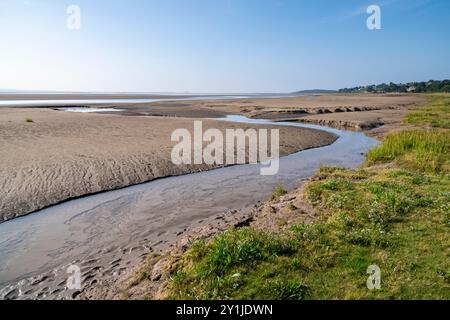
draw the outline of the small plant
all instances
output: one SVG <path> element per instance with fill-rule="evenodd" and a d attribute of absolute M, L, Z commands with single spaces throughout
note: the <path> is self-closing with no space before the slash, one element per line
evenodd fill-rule
<path fill-rule="evenodd" d="M 309 293 L 308 287 L 302 284 L 297 281 L 289 280 L 272 280 L 267 283 L 264 288 L 264 291 L 267 291 L 273 299 L 286 300 L 300 300 L 304 299 Z"/>
<path fill-rule="evenodd" d="M 292 268 L 296 269 L 300 269 L 302 266 L 301 262 L 298 258 L 294 258 L 293 260 L 292 258 L 291 264 Z"/>
<path fill-rule="evenodd" d="M 291 202 L 288 206 L 288 209 L 291 211 L 295 211 L 299 209 L 292 203 Z"/>
<path fill-rule="evenodd" d="M 26 118 L 25 122 L 29 123 L 33 123 L 34 122 L 33 119 L 29 118 Z"/>
<path fill-rule="evenodd" d="M 282 196 L 287 194 L 288 192 L 283 186 L 279 185 L 273 190 L 271 196 L 271 200 L 274 200 Z"/>
<path fill-rule="evenodd" d="M 292 251 L 292 245 L 288 240 L 265 233 L 256 231 L 249 228 L 234 230 L 230 230 L 219 236 L 209 245 L 202 245 L 201 251 L 205 253 L 203 258 L 205 261 L 204 267 L 207 275 L 213 273 L 219 275 L 229 271 L 231 267 L 255 261 L 264 260 L 273 255 L 281 255 Z"/>

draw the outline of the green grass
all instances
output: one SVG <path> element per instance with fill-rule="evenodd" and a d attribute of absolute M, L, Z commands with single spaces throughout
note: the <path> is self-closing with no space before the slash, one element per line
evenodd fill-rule
<path fill-rule="evenodd" d="M 321 168 L 307 188 L 307 197 L 321 214 L 320 220 L 310 225 L 292 225 L 289 231 L 279 234 L 257 231 L 251 228 L 231 229 L 208 242 L 200 241 L 177 263 L 173 278 L 167 290 L 171 298 L 182 299 L 450 299 L 450 177 L 448 169 L 449 155 L 448 129 L 423 130 L 405 131 L 389 135 L 381 146 L 369 153 L 366 166 L 356 170 L 327 167 Z M 381 290 L 369 290 L 366 285 L 368 267 L 375 264 L 381 268 Z M 428 125 L 434 121 L 429 121 L 429 108 L 446 103 L 447 95 L 430 97 L 431 107 L 424 108 Z M 286 193 L 282 187 L 274 192 L 275 199 Z M 372 166 L 380 163 L 391 163 L 386 167 Z"/>
<path fill-rule="evenodd" d="M 279 185 L 273 190 L 271 196 L 271 200 L 274 200 L 282 196 L 287 194 L 288 192 L 283 186 Z"/>
<path fill-rule="evenodd" d="M 231 229 L 217 237 L 213 242 L 209 243 L 202 241 L 196 242 L 188 254 L 183 258 L 175 275 L 172 289 L 174 297 L 186 299 L 218 299 L 229 298 L 235 294 L 234 289 L 239 288 L 247 271 L 260 263 L 274 260 L 283 255 L 291 255 L 294 251 L 294 240 L 278 236 L 248 228 Z M 270 297 L 271 287 L 274 291 L 273 285 L 266 283 L 264 291 Z M 286 291 L 296 291 L 292 288 Z M 283 291 L 279 287 L 275 290 Z"/>
<path fill-rule="evenodd" d="M 326 252 L 323 246 L 328 237 L 330 246 L 327 251 L 332 252 L 331 266 L 323 269 L 323 274 L 316 272 L 312 281 L 318 286 L 321 280 L 328 284 L 323 289 L 319 290 L 317 298 L 324 298 L 328 296 L 340 298 L 364 298 L 405 299 L 450 298 L 449 283 L 445 276 L 450 270 L 448 248 L 450 247 L 449 226 L 450 181 L 447 175 L 417 173 L 402 169 L 373 170 L 371 177 L 361 180 L 347 179 L 352 182 L 349 187 L 331 191 L 327 186 L 327 182 L 334 179 L 333 174 L 323 180 L 315 182 L 308 188 L 308 195 L 329 215 L 322 227 L 328 230 L 319 237 L 319 246 L 315 246 L 315 255 Z M 378 291 L 368 291 L 364 284 L 366 267 L 371 264 L 377 264 L 382 270 L 382 289 Z M 340 276 L 346 279 L 340 288 L 336 283 L 324 280 L 324 275 L 331 279 Z M 335 169 L 338 176 L 353 175 L 352 171 Z M 306 282 L 313 289 L 313 284 Z M 312 229 L 320 227 L 316 224 Z"/>
<path fill-rule="evenodd" d="M 367 161 L 369 165 L 379 163 L 390 162 L 395 161 L 401 165 L 415 170 L 431 172 L 435 172 L 448 171 L 449 165 L 450 143 L 450 135 L 448 130 L 409 130 L 405 131 L 397 132 L 388 135 L 382 145 L 370 151 L 367 157 Z"/>
<path fill-rule="evenodd" d="M 425 107 L 421 107 L 416 110 L 408 115 L 405 122 L 410 124 L 423 125 L 440 128 L 450 129 L 450 94 L 430 94 L 432 95 L 427 95 L 429 99 L 429 104 Z"/>

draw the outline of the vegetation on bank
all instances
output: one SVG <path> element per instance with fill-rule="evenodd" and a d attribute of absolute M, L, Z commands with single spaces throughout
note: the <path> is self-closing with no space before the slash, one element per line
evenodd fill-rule
<path fill-rule="evenodd" d="M 271 196 L 271 200 L 274 200 L 282 196 L 287 194 L 289 192 L 281 185 L 279 185 L 273 190 Z"/>
<path fill-rule="evenodd" d="M 412 112 L 408 115 L 406 119 L 406 123 L 411 124 L 431 127 L 436 128 L 450 129 L 450 94 L 442 95 L 444 94 L 434 94 L 432 95 L 428 95 L 429 102 L 428 105 Z"/>
<path fill-rule="evenodd" d="M 450 80 L 446 80 L 440 81 L 431 80 L 426 82 L 413 82 L 404 84 L 400 83 L 392 83 L 387 84 L 385 83 L 376 85 L 360 86 L 357 87 L 340 89 L 339 92 L 344 93 L 446 93 L 450 92 Z"/>
<path fill-rule="evenodd" d="M 414 111 L 406 121 L 423 127 L 390 134 L 380 146 L 369 153 L 366 166 L 356 170 L 324 167 L 314 176 L 307 189 L 307 195 L 310 201 L 322 215 L 318 222 L 308 225 L 292 225 L 289 232 L 274 234 L 249 228 L 231 229 L 208 242 L 202 241 L 195 243 L 177 264 L 168 290 L 171 297 L 177 299 L 400 299 L 450 299 L 450 190 L 449 161 L 450 137 L 448 127 L 437 119 L 441 112 L 448 113 L 450 95 L 430 96 L 430 105 L 422 109 Z M 370 265 L 377 265 L 381 270 L 381 289 L 369 290 L 366 285 L 368 276 L 367 269 Z M 274 195 L 279 195 L 281 190 L 275 190 Z"/>
<path fill-rule="evenodd" d="M 449 158 L 448 154 L 450 145 L 449 138 L 450 135 L 448 130 L 406 130 L 404 131 L 396 132 L 388 135 L 381 146 L 370 151 L 367 157 L 367 163 L 371 165 L 379 163 L 394 162 L 402 167 L 414 170 L 418 170 L 426 172 L 437 172 L 448 171 L 449 167 Z"/>

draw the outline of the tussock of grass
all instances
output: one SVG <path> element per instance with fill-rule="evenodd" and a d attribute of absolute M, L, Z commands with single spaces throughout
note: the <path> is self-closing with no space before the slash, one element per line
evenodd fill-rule
<path fill-rule="evenodd" d="M 271 196 L 271 200 L 274 200 L 282 196 L 287 194 L 288 192 L 283 186 L 279 185 L 273 190 Z"/>
<path fill-rule="evenodd" d="M 269 296 L 273 297 L 278 300 L 303 300 L 309 293 L 309 288 L 297 281 L 285 280 L 281 280 L 275 279 L 277 280 L 269 280 L 263 288 L 263 290 L 267 292 Z"/>
<path fill-rule="evenodd" d="M 285 254 L 292 251 L 292 245 L 288 240 L 275 236 L 248 228 L 236 230 L 231 230 L 221 235 L 210 245 L 201 242 L 194 246 L 192 253 L 196 259 L 206 258 L 204 262 L 197 270 L 200 274 L 207 275 L 212 274 L 216 276 L 222 275 L 233 268 L 234 266 L 262 260 L 266 260 L 272 256 Z"/>
<path fill-rule="evenodd" d="M 409 130 L 407 131 L 396 132 L 387 136 L 382 145 L 370 151 L 367 157 L 367 163 L 370 165 L 378 163 L 395 161 L 399 164 L 412 169 L 417 170 L 431 172 L 438 172 L 448 170 L 449 166 L 450 142 L 450 135 L 448 131 L 434 130 Z"/>
<path fill-rule="evenodd" d="M 173 296 L 177 298 L 190 299 L 224 299 L 229 297 L 233 294 L 233 290 L 238 288 L 243 279 L 242 274 L 247 274 L 242 270 L 250 270 L 260 262 L 273 261 L 276 257 L 293 254 L 294 250 L 294 243 L 292 239 L 269 234 L 249 228 L 231 229 L 219 236 L 211 244 L 203 241 L 196 242 L 189 253 L 184 258 L 174 278 Z M 273 285 L 265 284 L 264 291 L 270 296 L 271 292 L 278 290 L 278 295 L 292 294 L 298 296 L 300 295 L 300 287 L 296 288 L 293 284 L 289 282 L 289 288 L 284 292 L 280 285 L 281 281 L 275 289 Z"/>

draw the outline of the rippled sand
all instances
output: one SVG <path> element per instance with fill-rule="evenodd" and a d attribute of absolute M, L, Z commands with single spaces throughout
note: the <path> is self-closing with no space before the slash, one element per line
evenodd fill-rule
<path fill-rule="evenodd" d="M 106 114 L 81 114 L 45 109 L 0 108 L 0 185 L 2 192 L 0 196 L 0 220 L 8 220 L 72 198 L 141 183 L 157 178 L 210 169 L 214 166 L 201 165 L 197 166 L 177 166 L 172 163 L 170 156 L 174 143 L 170 140 L 172 132 L 179 128 L 193 129 L 193 119 L 176 118 L 134 117 Z M 284 155 L 308 148 L 329 144 L 335 140 L 334 136 L 324 132 L 306 129 L 284 127 L 280 132 L 281 154 Z M 225 123 L 220 121 L 204 120 L 204 129 L 213 127 L 223 130 L 227 128 L 242 128 L 242 125 Z M 245 125 L 244 128 L 257 127 L 253 125 Z"/>

